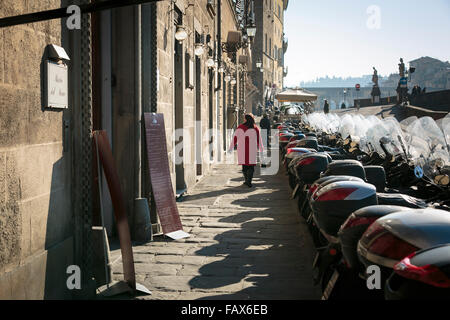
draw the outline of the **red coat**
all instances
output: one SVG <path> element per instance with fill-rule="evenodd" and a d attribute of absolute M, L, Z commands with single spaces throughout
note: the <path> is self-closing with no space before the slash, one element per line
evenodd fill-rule
<path fill-rule="evenodd" d="M 237 144 L 238 157 L 238 161 L 239 165 L 255 166 L 257 158 L 257 151 L 263 152 L 263 146 L 259 129 L 255 124 L 254 128 L 249 129 L 248 127 L 243 124 L 241 124 L 237 129 L 234 134 L 230 148 L 232 151 Z"/>

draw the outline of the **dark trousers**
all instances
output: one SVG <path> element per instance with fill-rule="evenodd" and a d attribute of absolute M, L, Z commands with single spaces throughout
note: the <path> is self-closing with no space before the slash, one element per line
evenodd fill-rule
<path fill-rule="evenodd" d="M 253 178 L 254 172 L 254 166 L 248 166 L 244 165 L 243 164 L 242 169 L 244 176 L 246 182 L 251 184 Z"/>
<path fill-rule="evenodd" d="M 269 148 L 270 148 L 270 136 L 271 132 L 270 131 L 270 127 L 269 129 L 265 129 L 265 134 L 262 134 L 262 136 L 263 144 L 266 149 Z"/>

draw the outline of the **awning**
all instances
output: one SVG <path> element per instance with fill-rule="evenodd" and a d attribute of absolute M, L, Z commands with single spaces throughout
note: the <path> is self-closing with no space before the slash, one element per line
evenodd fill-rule
<path fill-rule="evenodd" d="M 318 97 L 318 96 L 310 92 L 303 89 L 287 89 L 275 95 L 275 99 L 276 99 L 280 102 L 301 102 L 316 101 Z"/>

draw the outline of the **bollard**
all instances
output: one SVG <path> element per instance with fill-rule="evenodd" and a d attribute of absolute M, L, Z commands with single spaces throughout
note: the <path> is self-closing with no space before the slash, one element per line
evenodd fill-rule
<path fill-rule="evenodd" d="M 135 200 L 135 206 L 134 225 L 133 240 L 135 241 L 144 243 L 153 241 L 153 236 L 152 227 L 150 219 L 150 211 L 148 201 L 146 198 L 139 198 Z"/>

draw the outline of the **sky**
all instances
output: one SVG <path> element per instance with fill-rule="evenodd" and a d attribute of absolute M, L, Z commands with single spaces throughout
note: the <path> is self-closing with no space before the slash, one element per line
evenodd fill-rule
<path fill-rule="evenodd" d="M 405 63 L 423 56 L 428 56 L 445 61 L 450 61 L 450 0 L 370 0 L 290 0 L 285 16 L 285 33 L 288 40 L 288 49 L 285 56 L 285 64 L 288 68 L 288 74 L 285 80 L 285 86 L 299 86 L 301 81 L 310 81 L 326 75 L 340 77 L 359 76 L 373 73 L 372 67 L 376 67 L 379 75 L 385 76 L 398 72 L 399 57 L 404 58 Z"/>

